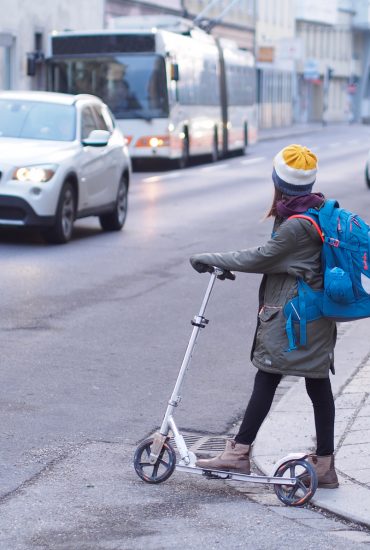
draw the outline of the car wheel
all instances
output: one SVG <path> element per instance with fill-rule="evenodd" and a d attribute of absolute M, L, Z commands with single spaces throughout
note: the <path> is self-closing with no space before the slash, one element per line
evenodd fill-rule
<path fill-rule="evenodd" d="M 54 224 L 52 227 L 43 230 L 43 236 L 47 242 L 55 244 L 65 244 L 71 239 L 73 231 L 73 226 L 75 218 L 76 206 L 76 200 L 74 187 L 68 182 L 63 185 L 59 198 Z"/>
<path fill-rule="evenodd" d="M 113 211 L 106 214 L 101 215 L 99 218 L 101 226 L 104 231 L 117 231 L 121 230 L 125 223 L 127 214 L 128 204 L 128 182 L 126 176 L 122 176 L 119 186 L 117 196 L 115 207 Z"/>
<path fill-rule="evenodd" d="M 368 188 L 370 188 L 370 182 L 369 167 L 367 163 L 365 170 L 365 180 Z"/>

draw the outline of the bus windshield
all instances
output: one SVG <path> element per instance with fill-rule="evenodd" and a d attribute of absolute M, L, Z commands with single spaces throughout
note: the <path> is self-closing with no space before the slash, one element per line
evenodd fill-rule
<path fill-rule="evenodd" d="M 153 54 L 120 55 L 100 56 L 89 57 L 54 59 L 51 66 L 51 82 L 53 91 L 76 94 L 83 93 L 93 94 L 101 98 L 109 107 L 117 119 L 138 118 L 150 119 L 155 118 L 163 118 L 168 116 L 168 101 L 166 80 L 165 63 L 163 57 Z"/>

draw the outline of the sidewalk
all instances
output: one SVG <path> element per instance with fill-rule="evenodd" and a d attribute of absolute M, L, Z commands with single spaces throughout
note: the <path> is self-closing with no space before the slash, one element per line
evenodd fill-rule
<path fill-rule="evenodd" d="M 320 122 L 315 123 L 295 124 L 290 126 L 273 128 L 265 129 L 258 129 L 258 142 L 262 141 L 282 139 L 289 137 L 304 135 L 316 132 L 322 132 L 324 128 Z M 349 126 L 344 123 L 339 123 L 344 126 Z"/>
<path fill-rule="evenodd" d="M 331 377 L 336 406 L 336 416 L 335 459 L 340 485 L 338 489 L 318 489 L 312 501 L 313 504 L 350 520 L 370 526 L 370 343 L 369 339 L 370 329 L 370 319 L 338 325 L 339 339 L 336 347 L 335 360 L 336 375 Z M 313 452 L 315 448 L 315 433 L 312 406 L 305 390 L 303 379 L 298 379 L 280 400 L 261 428 L 254 446 L 253 458 L 257 466 L 265 473 L 271 473 L 275 462 L 280 458 L 292 452 Z"/>

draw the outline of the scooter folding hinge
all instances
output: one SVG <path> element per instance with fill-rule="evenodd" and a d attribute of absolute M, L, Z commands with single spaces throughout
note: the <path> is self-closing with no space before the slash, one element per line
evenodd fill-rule
<path fill-rule="evenodd" d="M 163 435 L 158 432 L 157 431 L 154 435 L 153 440 L 150 451 L 149 462 L 151 464 L 155 464 L 159 456 L 163 446 L 167 438 L 167 436 Z"/>
<path fill-rule="evenodd" d="M 194 326 L 196 326 L 200 328 L 205 328 L 205 327 L 209 322 L 209 320 L 202 316 L 195 316 L 191 323 Z"/>
<path fill-rule="evenodd" d="M 170 400 L 168 403 L 170 406 L 177 407 L 181 400 L 182 399 L 181 396 L 179 396 L 174 400 Z"/>

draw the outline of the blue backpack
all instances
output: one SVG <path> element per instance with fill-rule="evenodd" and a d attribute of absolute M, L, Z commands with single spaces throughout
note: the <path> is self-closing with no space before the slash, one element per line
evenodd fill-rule
<path fill-rule="evenodd" d="M 339 207 L 338 201 L 332 200 L 327 200 L 320 209 L 310 209 L 304 214 L 299 214 L 289 217 L 308 219 L 316 228 L 319 233 L 323 243 L 322 252 L 322 267 L 324 278 L 324 288 L 320 290 L 314 290 L 300 278 L 298 282 L 298 295 L 286 304 L 284 311 L 286 318 L 286 330 L 289 342 L 289 351 L 297 348 L 295 333 L 295 325 L 299 325 L 299 346 L 305 346 L 307 342 L 306 329 L 307 322 L 323 317 L 329 318 L 335 321 L 341 322 L 370 317 L 370 271 L 369 267 L 370 247 L 370 226 L 359 217 L 351 212 Z"/>

